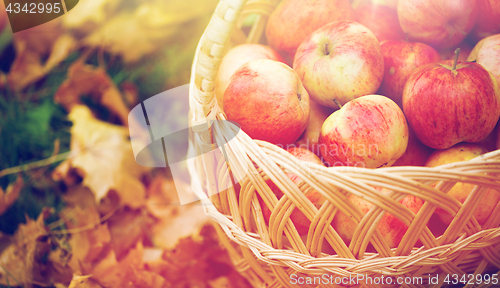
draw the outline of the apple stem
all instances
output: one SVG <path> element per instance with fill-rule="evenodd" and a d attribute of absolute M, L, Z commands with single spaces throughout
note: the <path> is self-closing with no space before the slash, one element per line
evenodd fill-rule
<path fill-rule="evenodd" d="M 458 47 L 455 51 L 455 56 L 452 68 L 453 71 L 457 70 L 456 69 L 457 64 L 460 52 L 461 49 L 459 48 Z"/>
<path fill-rule="evenodd" d="M 343 108 L 342 107 L 341 103 L 336 99 L 334 99 L 336 98 L 332 99 L 335 104 L 339 106 L 339 109 Z"/>
<path fill-rule="evenodd" d="M 328 43 L 325 43 L 324 46 L 325 51 L 324 51 L 326 55 L 329 55 L 330 54 L 328 48 Z"/>

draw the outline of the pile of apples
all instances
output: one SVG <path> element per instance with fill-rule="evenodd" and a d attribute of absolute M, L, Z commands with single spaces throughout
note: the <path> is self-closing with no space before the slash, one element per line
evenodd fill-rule
<path fill-rule="evenodd" d="M 372 168 L 391 166 L 422 166 L 433 167 L 454 162 L 465 161 L 500 148 L 500 89 L 500 0 L 366 0 L 356 1 L 355 9 L 348 0 L 283 0 L 268 18 L 265 44 L 244 44 L 231 48 L 222 59 L 216 84 L 217 101 L 229 120 L 237 122 L 250 137 L 278 145 L 299 159 L 330 167 L 349 166 Z M 408 227 L 397 218 L 387 213 L 377 225 L 390 247 L 397 247 Z M 489 189 L 473 213 L 480 225 L 485 222 L 500 199 L 500 190 Z M 338 211 L 331 224 L 348 244 L 357 224 L 350 218 Z M 290 216 L 299 234 L 308 234 L 310 222 L 297 208 Z M 458 182 L 448 194 L 463 203 L 474 186 Z M 348 193 L 346 199 L 365 213 L 372 207 L 372 203 Z M 416 214 L 424 202 L 413 196 L 408 196 L 399 202 Z M 310 189 L 305 192 L 309 200 L 319 208 L 325 200 L 318 192 Z M 437 208 L 436 213 L 445 224 L 449 224 L 454 216 Z M 279 200 L 284 195 L 272 181 L 267 182 Z M 260 198 L 265 218 L 268 222 L 272 212 Z M 289 176 L 299 186 L 303 181 L 295 175 Z M 389 189 L 374 187 L 381 194 L 391 193 Z"/>

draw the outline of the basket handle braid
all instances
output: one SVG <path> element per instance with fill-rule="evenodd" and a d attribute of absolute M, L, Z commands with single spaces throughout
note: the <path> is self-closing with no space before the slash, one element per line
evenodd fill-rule
<path fill-rule="evenodd" d="M 221 0 L 218 5 L 198 45 L 191 72 L 191 76 L 189 96 L 190 107 L 193 107 L 191 118 L 191 127 L 200 126 L 200 124 L 208 124 L 203 129 L 193 132 L 200 133 L 205 143 L 211 143 L 210 133 L 202 133 L 208 130 L 210 125 L 216 118 L 218 112 L 218 106 L 215 101 L 214 89 L 217 73 L 224 51 L 224 49 L 227 45 L 234 27 L 243 7 L 247 0 Z"/>

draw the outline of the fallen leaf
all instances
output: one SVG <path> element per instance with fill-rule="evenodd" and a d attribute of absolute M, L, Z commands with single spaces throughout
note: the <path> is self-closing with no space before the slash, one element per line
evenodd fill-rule
<path fill-rule="evenodd" d="M 20 194 L 22 186 L 23 186 L 23 180 L 21 176 L 18 176 L 16 182 L 13 183 L 9 185 L 5 192 L 0 186 L 0 215 L 2 215 L 18 198 Z"/>
<path fill-rule="evenodd" d="M 73 8 L 71 12 L 71 17 L 63 17 L 63 25 L 67 28 L 72 29 L 76 29 L 80 31 L 88 32 L 103 24 L 102 23 L 115 11 L 119 4 L 120 4 L 121 0 L 96 0 L 88 1 L 78 1 L 78 5 Z"/>
<path fill-rule="evenodd" d="M 124 102 L 120 92 L 107 73 L 102 67 L 97 67 L 85 64 L 81 59 L 72 64 L 68 70 L 68 77 L 61 85 L 56 92 L 54 98 L 55 102 L 62 105 L 67 111 L 71 111 L 74 106 L 82 103 L 80 99 L 83 96 L 91 96 L 112 112 L 117 115 L 123 125 L 128 125 L 128 115 L 130 111 Z"/>
<path fill-rule="evenodd" d="M 70 55 L 78 46 L 77 41 L 69 34 L 65 33 L 60 24 L 59 18 L 41 25 L 13 34 L 13 41 L 16 53 L 16 57 L 7 76 L 8 83 L 12 90 L 21 90 L 44 77 L 56 66 Z M 45 62 L 41 59 L 47 59 Z"/>
<path fill-rule="evenodd" d="M 93 192 L 97 203 L 113 189 L 118 195 L 122 204 L 134 208 L 142 207 L 145 202 L 145 187 L 139 178 L 150 169 L 140 166 L 135 162 L 130 141 L 128 137 L 128 128 L 121 126 L 114 125 L 96 119 L 87 106 L 75 105 L 69 114 L 69 118 L 73 123 L 71 130 L 71 138 L 70 149 L 76 154 L 65 162 L 69 162 L 71 167 L 83 178 L 82 184 L 87 187 Z M 55 175 L 63 178 L 69 170 L 65 169 L 59 172 L 57 167 Z M 67 168 L 67 163 L 63 162 L 60 167 Z"/>
<path fill-rule="evenodd" d="M 60 248 L 53 249 L 56 242 L 49 234 L 47 229 L 44 224 L 44 220 L 52 213 L 50 209 L 44 208 L 37 220 L 27 219 L 27 223 L 19 225 L 18 229 L 15 233 L 12 242 L 7 248 L 3 250 L 0 256 L 0 284 L 5 285 L 20 285 L 31 288 L 34 284 L 42 286 L 49 286 L 53 283 L 68 283 L 71 278 L 71 270 L 56 262 L 52 262 L 51 253 L 56 253 Z"/>

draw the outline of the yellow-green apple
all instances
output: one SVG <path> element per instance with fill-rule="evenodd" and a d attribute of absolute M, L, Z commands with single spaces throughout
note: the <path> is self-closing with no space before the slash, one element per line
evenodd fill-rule
<path fill-rule="evenodd" d="M 316 155 L 307 149 L 298 147 L 291 147 L 286 150 L 293 156 L 300 160 L 318 164 L 323 166 L 321 159 Z M 300 235 L 307 235 L 309 227 L 311 223 L 309 219 L 300 211 L 297 208 L 290 216 L 291 219 Z M 325 199 L 320 193 L 312 189 L 305 190 L 305 196 L 319 209 L 322 204 L 324 203 Z M 259 195 L 258 197 L 266 223 L 269 223 L 271 212 Z M 271 180 L 267 180 L 266 182 L 278 199 L 282 198 L 284 194 Z M 303 180 L 295 174 L 290 173 L 286 175 L 298 186 L 302 185 Z"/>
<path fill-rule="evenodd" d="M 461 51 L 459 56 L 458 61 L 465 62 L 467 61 L 467 56 L 471 53 L 473 46 L 466 41 L 462 41 L 461 43 L 450 48 L 444 49 L 439 50 L 438 52 L 441 56 L 441 60 L 453 60 L 455 57 L 455 52 L 457 48 L 460 48 L 460 52 Z"/>
<path fill-rule="evenodd" d="M 496 80 L 498 85 L 500 85 L 500 34 L 496 34 L 485 38 L 478 42 L 469 55 L 467 59 L 469 61 L 474 61 L 480 64 L 485 68 L 491 73 L 492 73 Z"/>
<path fill-rule="evenodd" d="M 476 0 L 442 0 L 438 1 L 432 0 L 399 0 L 397 8 L 400 24 L 404 32 L 408 34 L 410 39 L 414 41 L 426 43 L 438 49 L 443 49 L 452 47 L 460 43 L 472 29 L 475 24 L 478 12 Z"/>
<path fill-rule="evenodd" d="M 363 25 L 372 31 L 380 43 L 385 40 L 405 40 L 405 35 L 400 26 L 396 10 L 387 6 L 369 3 L 367 3 L 354 8 L 355 21 Z"/>
<path fill-rule="evenodd" d="M 487 152 L 484 148 L 478 145 L 470 143 L 460 143 L 450 148 L 442 150 L 436 150 L 429 158 L 426 164 L 427 167 L 436 167 L 442 165 L 456 162 L 467 161 L 477 157 Z M 488 188 L 480 201 L 473 214 L 479 224 L 483 224 L 488 218 L 495 207 L 500 200 L 500 192 L 494 189 Z M 467 183 L 457 182 L 447 194 L 453 197 L 460 202 L 464 203 L 475 185 Z M 448 212 L 438 208 L 436 212 L 445 224 L 450 224 L 453 218 Z"/>
<path fill-rule="evenodd" d="M 420 141 L 427 146 L 437 149 L 445 149 L 461 142 L 478 142 L 485 138 L 494 128 L 500 116 L 500 91 L 493 76 L 481 65 L 473 62 L 459 62 L 455 59 L 424 65 L 416 69 L 406 83 L 403 93 L 403 109 L 409 124 L 412 128 Z"/>
<path fill-rule="evenodd" d="M 326 25 L 315 31 L 302 42 L 295 55 L 293 67 L 312 98 L 322 105 L 334 108 L 339 107 L 332 99 L 336 99 L 342 105 L 353 99 L 361 96 L 376 93 L 382 81 L 384 70 L 384 62 L 379 43 L 374 34 L 366 27 L 356 22 L 350 21 L 338 21 Z"/>
<path fill-rule="evenodd" d="M 436 50 L 427 44 L 417 42 L 393 41 L 386 41 L 381 44 L 381 48 L 384 59 L 384 77 L 378 92 L 380 94 L 388 97 L 395 101 L 402 108 L 402 94 L 405 83 L 415 69 L 421 65 L 437 62 L 441 60 L 440 56 Z"/>
<path fill-rule="evenodd" d="M 252 138 L 267 141 L 271 143 L 284 145 L 294 143 L 306 128 L 309 117 L 309 96 L 295 71 L 284 63 L 267 59 L 249 61 L 237 69 L 231 77 L 223 97 L 223 109 L 229 120 L 237 122 L 241 128 L 245 132 Z"/>
<path fill-rule="evenodd" d="M 390 248 L 394 248 L 398 246 L 407 230 L 409 227 L 396 217 L 389 213 L 385 213 L 381 220 L 377 225 L 378 230 L 380 231 Z M 346 216 L 345 214 L 339 211 L 335 216 L 332 222 L 332 226 L 343 240 L 348 243 L 351 241 L 357 226 L 351 217 Z M 412 195 L 409 195 L 398 202 L 416 214 L 420 209 L 424 202 L 420 199 Z M 355 206 L 365 215 L 373 206 L 372 203 L 350 193 L 348 196 L 349 201 Z M 392 190 L 380 187 L 372 187 L 380 193 L 385 195 L 389 194 Z"/>
<path fill-rule="evenodd" d="M 231 76 L 240 66 L 252 60 L 267 59 L 284 62 L 284 61 L 280 55 L 270 47 L 260 44 L 247 43 L 249 44 L 242 44 L 234 47 L 227 52 L 223 58 L 220 65 L 216 81 L 215 90 L 218 103 L 221 108 L 223 107 L 223 96 Z"/>
<path fill-rule="evenodd" d="M 424 166 L 427 160 L 432 153 L 435 149 L 429 147 L 423 144 L 416 136 L 411 127 L 408 127 L 409 133 L 408 144 L 407 148 L 405 152 L 392 166 Z"/>
<path fill-rule="evenodd" d="M 395 102 L 385 96 L 375 95 L 367 95 L 350 101 L 339 110 L 331 114 L 325 121 L 322 127 L 319 139 L 320 152 L 327 166 L 350 166 L 372 168 L 384 166 L 390 166 L 403 155 L 407 148 L 408 142 L 408 126 L 403 112 Z"/>
<path fill-rule="evenodd" d="M 488 36 L 500 33 L 500 1 L 496 0 L 478 0 L 478 14 L 479 16 L 473 29 L 471 33 L 470 32 L 472 39 L 476 42 Z"/>
<path fill-rule="evenodd" d="M 308 149 L 314 153 L 319 156 L 320 154 L 318 145 L 318 141 L 322 125 L 327 118 L 333 113 L 335 109 L 328 107 L 320 105 L 312 99 L 310 99 L 310 115 L 309 119 L 308 124 L 304 132 L 294 145 L 297 147 L 302 147 Z"/>
<path fill-rule="evenodd" d="M 269 17 L 266 28 L 266 35 L 269 45 L 283 55 L 287 62 L 291 64 L 296 50 L 302 41 L 311 33 L 321 27 L 331 22 L 341 20 L 353 20 L 353 10 L 348 0 L 283 0 L 276 8 Z"/>

